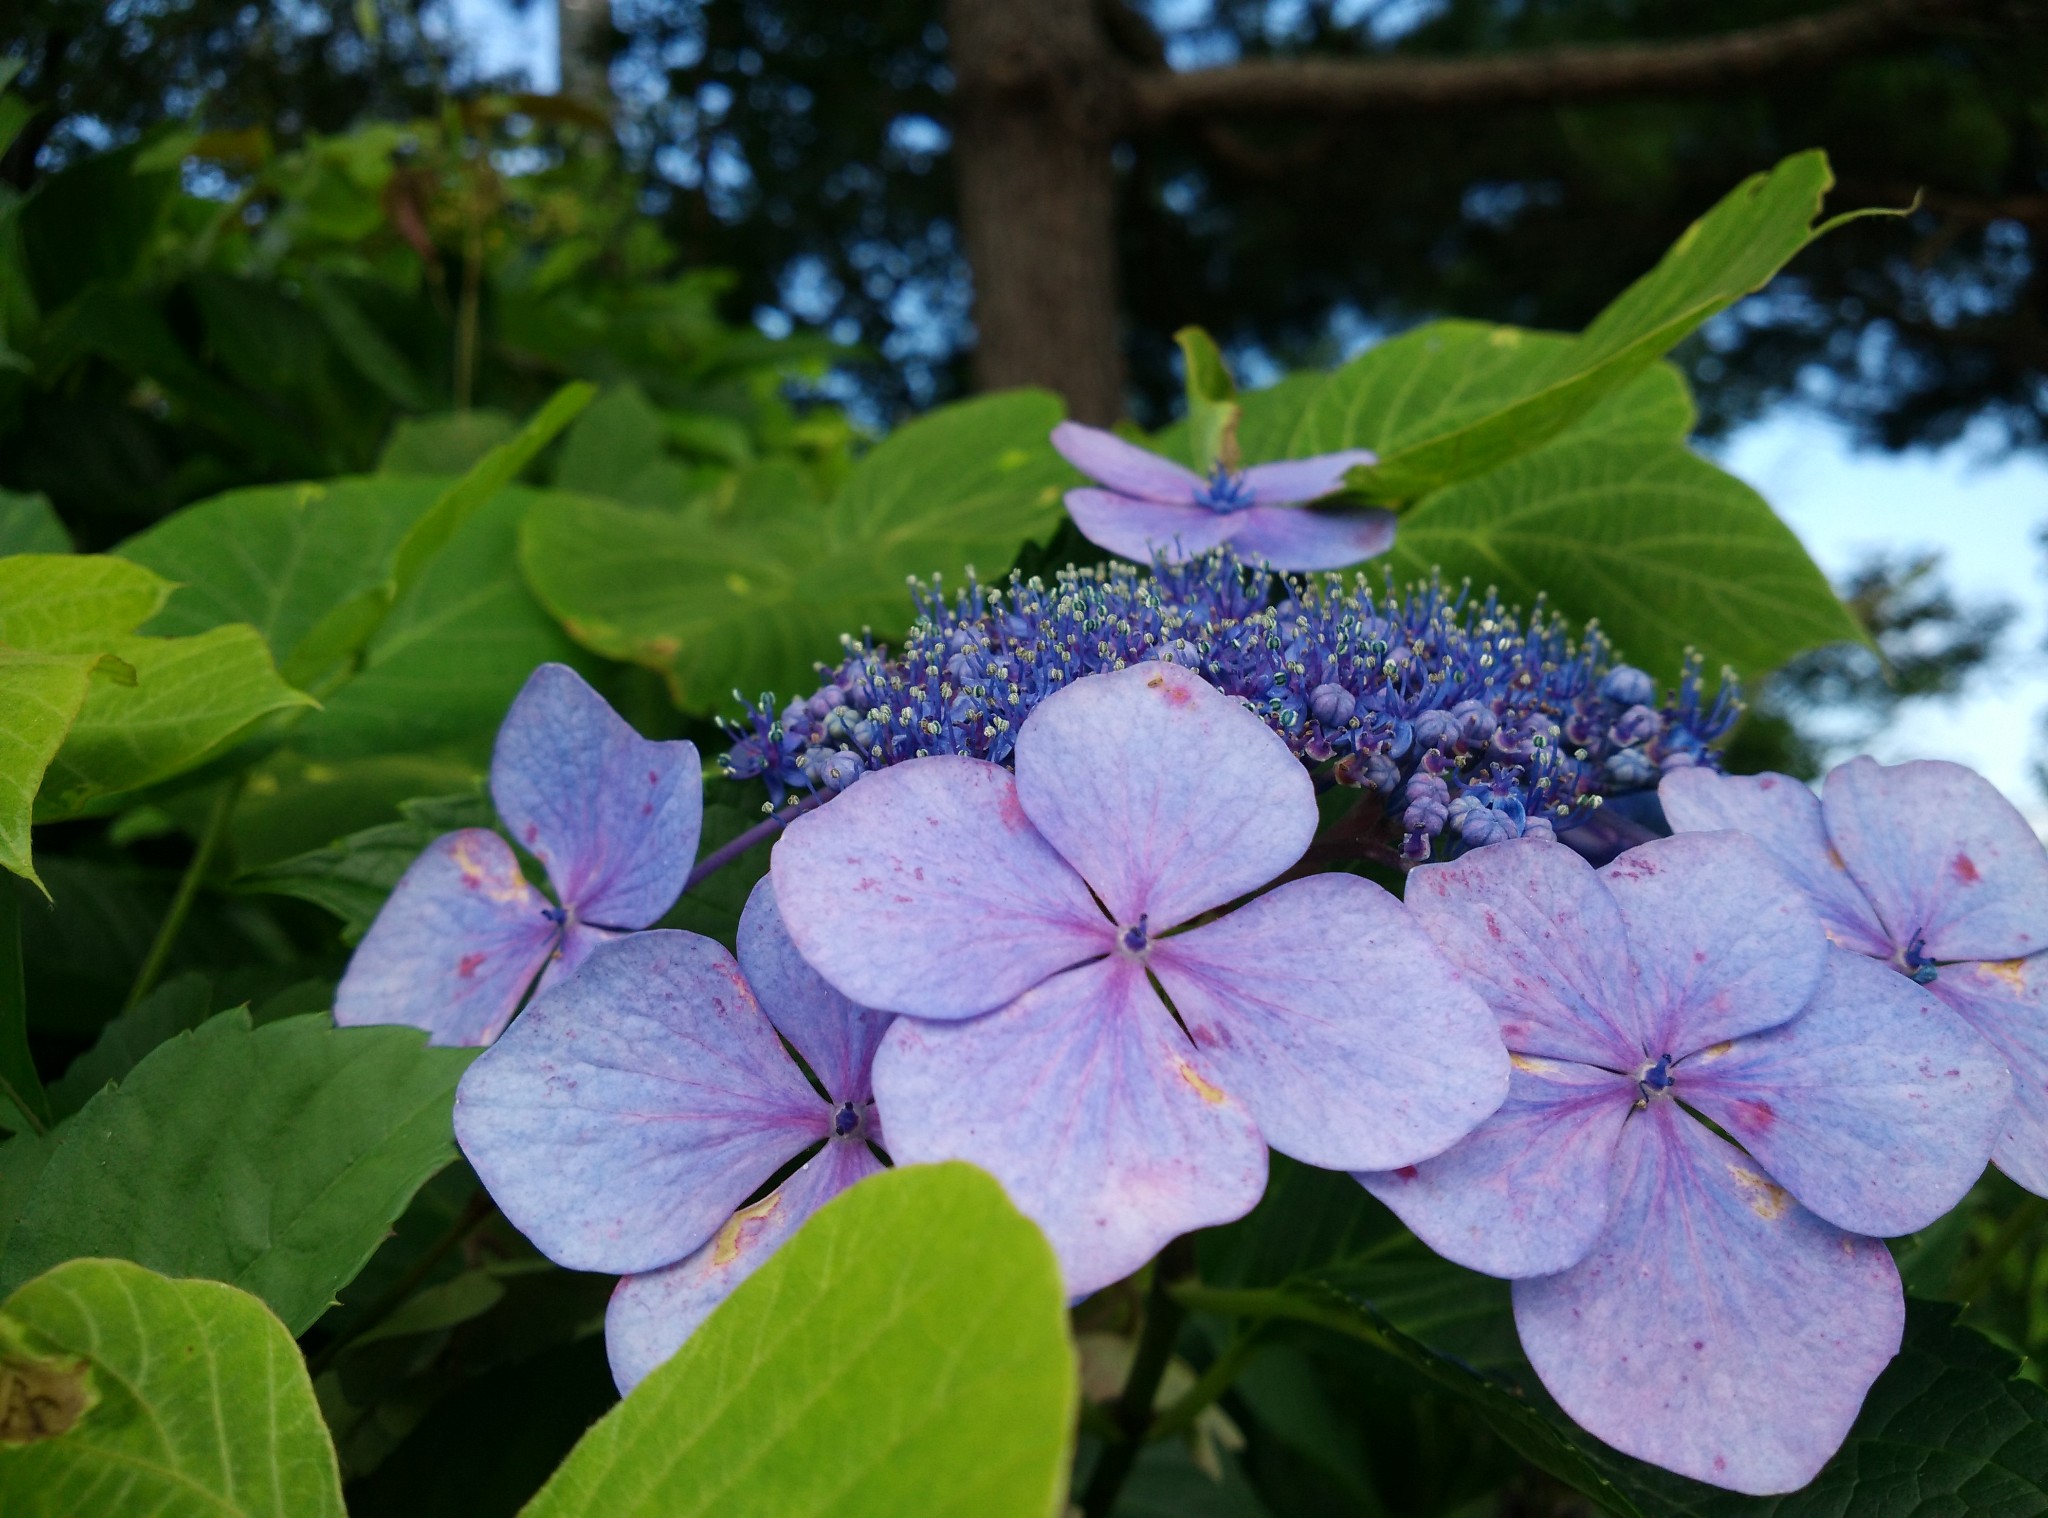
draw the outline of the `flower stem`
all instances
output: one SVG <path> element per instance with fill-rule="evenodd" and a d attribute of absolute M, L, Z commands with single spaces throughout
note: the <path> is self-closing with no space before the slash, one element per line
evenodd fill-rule
<path fill-rule="evenodd" d="M 1110 1414 L 1121 1437 L 1105 1445 L 1092 1472 L 1080 1507 L 1084 1518 L 1108 1518 L 1146 1440 L 1153 1421 L 1153 1405 L 1186 1313 L 1173 1294 L 1173 1287 L 1193 1274 L 1192 1243 L 1184 1238 L 1171 1242 L 1154 1263 L 1139 1342 L 1127 1380 Z"/>
<path fill-rule="evenodd" d="M 689 873 L 684 888 L 685 894 L 725 866 L 760 844 L 774 837 L 795 818 L 815 808 L 828 798 L 826 793 L 814 793 L 786 807 L 710 852 Z"/>
<path fill-rule="evenodd" d="M 333 1365 L 344 1349 L 390 1317 L 400 1307 L 411 1298 L 442 1260 L 496 1210 L 487 1192 L 477 1190 L 442 1235 L 435 1239 L 401 1276 L 364 1311 L 346 1333 L 339 1334 L 308 1360 L 308 1373 L 315 1378 Z"/>
<path fill-rule="evenodd" d="M 1154 1420 L 1147 1434 L 1147 1440 L 1156 1440 L 1180 1433 L 1186 1429 L 1232 1385 L 1256 1350 L 1269 1320 L 1260 1317 L 1243 1327 L 1197 1382 L 1177 1401 Z"/>
<path fill-rule="evenodd" d="M 1955 1298 L 1967 1304 L 1973 1302 L 1994 1284 L 2010 1252 L 2030 1236 L 2048 1211 L 2048 1201 L 2030 1195 L 2022 1200 L 2000 1224 L 1992 1238 L 1966 1269 L 1959 1272 L 1953 1291 Z"/>
<path fill-rule="evenodd" d="M 154 986 L 165 967 L 206 874 L 225 836 L 244 781 L 239 775 L 223 783 L 215 797 L 190 862 L 123 1005 L 122 1012 L 132 1010 Z"/>

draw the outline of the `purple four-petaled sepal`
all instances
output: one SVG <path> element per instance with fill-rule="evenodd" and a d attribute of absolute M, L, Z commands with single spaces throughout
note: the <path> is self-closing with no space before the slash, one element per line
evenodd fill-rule
<path fill-rule="evenodd" d="M 544 986 L 574 971 L 596 945 L 654 922 L 676 901 L 695 858 L 702 817 L 702 768 L 693 743 L 642 739 L 573 669 L 551 663 L 534 670 L 497 734 L 490 786 L 499 815 L 517 842 L 543 864 L 557 899 L 551 902 L 525 880 L 514 852 L 497 833 L 473 828 L 438 839 L 404 874 L 353 955 L 335 996 L 335 1021 L 343 1025 L 398 1023 L 427 1029 L 436 1045 L 485 1045 L 503 1029 L 540 975 Z"/>
<path fill-rule="evenodd" d="M 823 982 L 795 953 L 765 882 L 751 896 L 740 923 L 738 961 L 712 940 L 666 929 L 640 933 L 597 948 L 577 975 L 541 993 L 523 1017 L 468 1069 L 458 1090 L 454 1122 L 461 1147 L 505 1216 L 548 1257 L 569 1268 L 622 1275 L 605 1320 L 613 1376 L 624 1391 L 674 1352 L 714 1308 L 827 1200 L 881 1167 L 870 1145 L 881 1141 L 870 1070 L 889 1017 L 855 1006 Z M 761 1192 L 778 1171 L 815 1145 L 817 1152 L 771 1191 Z M 782 1045 L 796 1049 L 819 1083 L 814 1087 Z"/>
<path fill-rule="evenodd" d="M 1510 1097 L 1472 1136 L 1424 1163 L 1358 1177 L 1435 1250 L 1471 1268 L 1514 1279 L 1514 1316 L 1532 1366 L 1570 1416 L 1614 1447 L 1701 1480 L 1755 1495 L 1803 1487 L 1842 1442 L 1872 1381 L 1900 1346 L 1904 1307 L 1897 1270 L 1877 1237 L 1920 1229 L 1954 1205 L 1976 1180 L 2002 1127 L 2011 1083 L 1997 1054 L 1916 983 L 1830 945 L 1812 906 L 1748 837 L 1724 832 L 1664 839 L 1629 851 L 1598 872 L 1569 849 L 1528 838 L 1502 843 L 1412 873 L 1407 905 L 1453 965 L 1490 1003 L 1514 1060 Z"/>
<path fill-rule="evenodd" d="M 1218 909 L 1267 885 L 1301 858 L 1317 827 L 1312 783 L 1285 743 L 1243 706 L 1178 665 L 1152 662 L 1080 680 L 1041 702 L 1018 734 L 1015 771 L 963 756 L 934 756 L 881 770 L 790 827 L 776 845 L 770 878 L 793 940 L 822 975 L 855 1001 L 900 1013 L 876 1060 L 875 1087 L 898 1161 L 965 1158 L 992 1172 L 1049 1237 L 1077 1297 L 1133 1272 L 1174 1235 L 1243 1215 L 1263 1192 L 1268 1144 L 1315 1165 L 1350 1169 L 1398 1166 L 1444 1150 L 1498 1106 L 1507 1084 L 1507 1059 L 1490 1018 L 1389 894 L 1354 875 L 1330 874 L 1285 882 L 1224 916 Z"/>
<path fill-rule="evenodd" d="M 1953 762 L 1920 761 L 1888 766 L 1860 756 L 1831 771 L 1818 798 L 1806 785 L 1783 775 L 1725 777 L 1702 769 L 1667 773 L 1658 794 L 1674 830 L 1737 829 L 1754 837 L 1783 872 L 1804 889 L 1835 943 L 1911 977 L 1970 1023 L 2003 1056 L 2014 1077 L 2015 1099 L 1992 1158 L 2001 1170 L 2032 1192 L 2048 1196 L 2048 853 L 2024 818 L 1985 778 Z"/>
<path fill-rule="evenodd" d="M 1371 451 L 1353 450 L 1232 470 L 1219 464 L 1208 478 L 1098 428 L 1064 421 L 1051 433 L 1055 449 L 1099 486 L 1070 490 L 1065 499 L 1076 526 L 1092 543 L 1138 563 L 1182 563 L 1228 543 L 1239 557 L 1287 573 L 1343 568 L 1387 551 L 1395 538 L 1395 514 L 1382 509 L 1304 510 L 1304 504 L 1339 492 L 1349 469 L 1377 462 Z"/>

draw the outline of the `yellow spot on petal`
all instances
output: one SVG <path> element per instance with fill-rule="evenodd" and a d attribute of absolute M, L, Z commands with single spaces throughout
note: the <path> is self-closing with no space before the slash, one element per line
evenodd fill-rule
<path fill-rule="evenodd" d="M 1846 872 L 1847 868 L 1845 861 L 1835 846 L 1830 843 L 1827 848 L 1828 859 L 1834 868 Z"/>
<path fill-rule="evenodd" d="M 506 880 L 493 884 L 489 865 L 477 858 L 473 853 L 469 841 L 465 839 L 457 844 L 453 852 L 454 861 L 466 882 L 473 881 L 488 899 L 501 903 L 522 901 L 528 893 L 524 878 L 514 873 Z"/>
<path fill-rule="evenodd" d="M 1758 1173 L 1741 1166 L 1730 1164 L 1727 1169 L 1756 1215 L 1767 1220 L 1774 1220 L 1783 1214 L 1791 1199 L 1785 1190 Z"/>
<path fill-rule="evenodd" d="M 2026 961 L 2021 958 L 1985 963 L 1983 968 L 1988 973 L 2003 981 L 2015 992 L 2022 993 L 2026 990 Z"/>
<path fill-rule="evenodd" d="M 758 1232 L 760 1226 L 778 1210 L 782 1203 L 782 1194 L 778 1191 L 758 1202 L 737 1212 L 723 1227 L 715 1237 L 713 1263 L 719 1266 L 729 1265 L 739 1254 L 745 1243 L 750 1230 Z"/>
<path fill-rule="evenodd" d="M 1515 1068 L 1530 1073 L 1546 1073 L 1555 1067 L 1547 1061 L 1510 1052 L 1511 1065 Z"/>
<path fill-rule="evenodd" d="M 1726 1055 L 1731 1052 L 1734 1046 L 1732 1041 L 1724 1040 L 1700 1052 L 1694 1059 L 1698 1060 L 1717 1059 Z"/>
<path fill-rule="evenodd" d="M 1223 1091 L 1208 1081 L 1185 1060 L 1177 1061 L 1178 1073 L 1185 1082 L 1200 1095 L 1205 1102 L 1211 1105 L 1222 1105 L 1228 1099 Z"/>

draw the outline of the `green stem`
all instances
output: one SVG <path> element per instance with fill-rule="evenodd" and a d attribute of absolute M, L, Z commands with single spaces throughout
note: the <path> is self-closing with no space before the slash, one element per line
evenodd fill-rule
<path fill-rule="evenodd" d="M 315 1378 L 328 1369 L 348 1346 L 386 1320 L 414 1295 L 444 1258 L 496 1210 L 487 1193 L 477 1190 L 445 1231 L 408 1267 L 406 1271 L 357 1318 L 346 1333 L 339 1334 L 308 1360 L 308 1374 Z"/>
<path fill-rule="evenodd" d="M 2007 1257 L 2037 1227 L 2048 1212 L 2048 1201 L 2028 1195 L 2001 1223 L 1991 1240 L 1960 1276 L 1955 1289 L 1955 1296 L 1964 1303 L 1972 1302 L 1993 1284 Z"/>
<path fill-rule="evenodd" d="M 225 781 L 217 792 L 191 860 L 121 1010 L 131 1010 L 147 995 L 163 972 L 199 890 L 225 837 L 244 782 L 240 775 Z"/>
<path fill-rule="evenodd" d="M 481 216 L 473 195 L 466 209 L 463 274 L 458 314 L 454 405 L 458 412 L 467 412 L 472 405 L 477 355 L 483 254 Z"/>
<path fill-rule="evenodd" d="M 1253 1319 L 1233 1340 L 1187 1392 L 1153 1422 L 1147 1434 L 1147 1440 L 1156 1440 L 1178 1434 L 1186 1429 L 1233 1384 L 1256 1350 L 1269 1320 Z"/>
<path fill-rule="evenodd" d="M 31 1133 L 44 1134 L 55 1117 L 37 1075 L 27 1041 L 27 1013 L 24 969 L 20 929 L 20 888 L 12 878 L 0 877 L 0 1089 L 21 1115 Z"/>
<path fill-rule="evenodd" d="M 1170 1360 L 1186 1311 L 1173 1293 L 1173 1286 L 1192 1273 L 1192 1250 L 1188 1240 L 1181 1239 L 1169 1244 L 1154 1264 L 1138 1346 L 1127 1380 L 1111 1413 L 1120 1437 L 1105 1445 L 1092 1472 L 1081 1505 L 1082 1518 L 1108 1518 L 1144 1444 L 1151 1423 L 1158 1387 Z"/>

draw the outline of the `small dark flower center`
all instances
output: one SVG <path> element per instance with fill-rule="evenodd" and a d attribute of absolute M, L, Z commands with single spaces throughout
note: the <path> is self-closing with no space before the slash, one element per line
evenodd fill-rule
<path fill-rule="evenodd" d="M 1670 1069 L 1674 1059 L 1668 1052 L 1653 1063 L 1646 1066 L 1639 1077 L 1639 1087 L 1645 1097 L 1668 1091 L 1675 1083 Z"/>
<path fill-rule="evenodd" d="M 1901 956 L 1900 968 L 1916 983 L 1924 986 L 1934 983 L 1938 977 L 1938 969 L 1935 963 L 1924 954 L 1924 938 L 1916 936 Z"/>
<path fill-rule="evenodd" d="M 844 1138 L 854 1133 L 861 1123 L 861 1116 L 854 1104 L 849 1101 L 840 1105 L 833 1117 L 833 1130 L 836 1137 Z"/>
<path fill-rule="evenodd" d="M 1198 503 L 1220 513 L 1230 513 L 1245 509 L 1255 504 L 1255 499 L 1243 473 L 1231 471 L 1218 461 L 1212 468 L 1208 478 L 1195 494 Z"/>
<path fill-rule="evenodd" d="M 559 926 L 565 923 L 568 915 L 566 909 L 559 907 L 547 907 L 542 910 L 542 916 L 549 921 Z"/>
<path fill-rule="evenodd" d="M 1119 940 L 1122 947 L 1131 954 L 1143 954 L 1149 946 L 1148 914 L 1141 914 L 1138 924 L 1122 929 Z"/>

